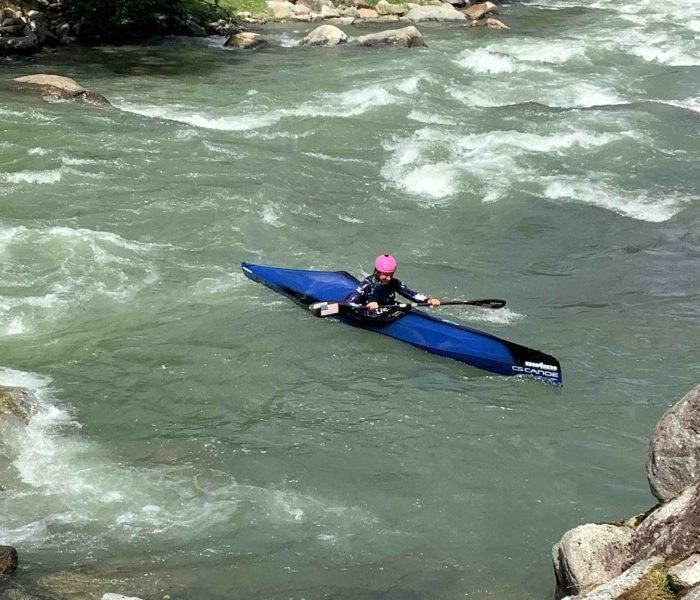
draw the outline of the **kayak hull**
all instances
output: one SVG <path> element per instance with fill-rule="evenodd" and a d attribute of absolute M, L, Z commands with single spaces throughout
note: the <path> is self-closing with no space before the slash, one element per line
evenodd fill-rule
<path fill-rule="evenodd" d="M 490 334 L 447 320 L 438 318 L 418 310 L 413 310 L 391 323 L 376 327 L 339 314 L 340 320 L 350 325 L 379 333 L 407 343 L 431 353 L 450 358 L 484 370 L 502 375 L 531 377 L 556 386 L 562 386 L 561 368 L 557 359 L 539 351 L 507 341 Z M 290 298 L 303 306 L 319 301 L 342 302 L 355 290 L 359 281 L 347 272 L 314 271 L 273 267 L 243 262 L 241 266 L 246 276 Z"/>

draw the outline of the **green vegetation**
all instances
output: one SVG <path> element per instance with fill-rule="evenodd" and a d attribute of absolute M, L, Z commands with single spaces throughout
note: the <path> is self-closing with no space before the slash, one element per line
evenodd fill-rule
<path fill-rule="evenodd" d="M 669 586 L 668 577 L 668 570 L 666 566 L 661 565 L 653 569 L 642 578 L 637 585 L 620 596 L 618 600 L 676 600 L 676 596 Z"/>
<path fill-rule="evenodd" d="M 63 12 L 71 20 L 80 24 L 79 35 L 82 41 L 123 41 L 140 39 L 153 35 L 182 32 L 188 20 L 193 19 L 200 24 L 221 19 L 231 20 L 237 9 L 235 0 L 63 0 Z"/>

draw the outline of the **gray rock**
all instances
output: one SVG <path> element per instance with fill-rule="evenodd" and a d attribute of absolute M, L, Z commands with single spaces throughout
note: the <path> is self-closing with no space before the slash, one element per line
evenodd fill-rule
<path fill-rule="evenodd" d="M 700 477 L 700 404 L 700 385 L 698 385 L 666 412 L 658 423 L 651 440 L 646 465 L 647 476 L 652 494 L 662 502 L 668 501 Z"/>
<path fill-rule="evenodd" d="M 629 549 L 633 532 L 630 528 L 606 524 L 584 524 L 565 533 L 560 542 L 553 547 L 552 554 L 557 584 L 557 598 L 570 593 L 574 595 L 585 593 L 607 582 L 621 574 L 630 558 Z"/>
<path fill-rule="evenodd" d="M 678 592 L 684 591 L 700 584 L 700 554 L 696 553 L 686 559 L 670 568 L 668 572 L 669 582 L 672 588 Z"/>
<path fill-rule="evenodd" d="M 335 26 L 326 24 L 318 27 L 313 30 L 301 41 L 301 45 L 306 46 L 332 46 L 347 42 L 347 35 L 341 30 Z"/>
<path fill-rule="evenodd" d="M 696 585 L 683 596 L 683 600 L 700 600 L 700 585 Z"/>
<path fill-rule="evenodd" d="M 700 531 L 700 481 L 698 481 L 668 503 L 662 505 L 649 514 L 634 532 L 630 549 L 633 563 L 654 556 L 661 556 L 667 559 L 675 559 L 680 558 L 695 550 L 698 544 L 697 532 Z"/>
<path fill-rule="evenodd" d="M 661 558 L 651 558 L 636 564 L 616 578 L 586 594 L 575 596 L 570 596 L 563 599 L 564 600 L 615 600 L 631 589 L 636 586 L 645 575 L 662 562 Z"/>
<path fill-rule="evenodd" d="M 419 30 L 414 26 L 409 26 L 403 28 L 383 31 L 359 37 L 355 40 L 359 45 L 373 47 L 393 46 L 394 47 L 427 47 L 427 46 Z"/>
<path fill-rule="evenodd" d="M 464 14 L 448 4 L 442 4 L 439 6 L 417 6 L 410 9 L 406 16 L 411 22 L 441 21 L 464 23 L 468 19 Z"/>

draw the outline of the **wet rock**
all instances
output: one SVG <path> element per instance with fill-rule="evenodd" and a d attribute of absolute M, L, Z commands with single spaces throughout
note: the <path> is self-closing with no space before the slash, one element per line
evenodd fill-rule
<path fill-rule="evenodd" d="M 102 600 L 141 600 L 140 598 L 133 596 L 125 596 L 120 594 L 110 593 L 105 593 L 102 598 Z"/>
<path fill-rule="evenodd" d="M 102 106 L 111 106 L 108 100 L 100 94 L 88 90 L 78 84 L 75 80 L 61 76 L 40 74 L 16 78 L 14 80 L 20 89 L 36 90 L 46 99 L 71 101 L 87 103 Z"/>
<path fill-rule="evenodd" d="M 4 415 L 8 415 L 16 419 L 25 424 L 27 424 L 36 410 L 37 404 L 36 399 L 32 393 L 28 388 L 5 386 L 0 386 L 0 416 Z"/>
<path fill-rule="evenodd" d="M 300 43 L 303 46 L 333 46 L 347 42 L 348 37 L 343 31 L 333 25 L 321 25 L 309 33 Z"/>
<path fill-rule="evenodd" d="M 6 575 L 14 573 L 16 570 L 18 562 L 18 557 L 16 549 L 12 546 L 0 545 L 0 575 Z"/>
<path fill-rule="evenodd" d="M 385 46 L 414 48 L 415 47 L 428 47 L 419 30 L 414 26 L 409 26 L 403 28 L 383 31 L 359 37 L 355 40 L 359 45 L 373 47 L 381 47 Z"/>
<path fill-rule="evenodd" d="M 698 385 L 666 412 L 658 423 L 651 440 L 646 465 L 647 477 L 652 494 L 662 502 L 666 502 L 700 477 L 700 414 L 700 385 Z"/>
<path fill-rule="evenodd" d="M 262 35 L 251 32 L 241 32 L 231 36 L 225 43 L 224 45 L 228 47 L 233 47 L 247 50 L 261 48 L 268 46 L 269 43 Z"/>
<path fill-rule="evenodd" d="M 55 573 L 41 578 L 32 591 L 64 600 L 94 600 L 110 594 L 123 598 L 162 598 L 168 595 L 182 597 L 183 590 L 187 588 L 187 583 L 182 579 L 183 573 L 160 569 L 152 565 L 148 567 L 140 566 L 136 562 L 130 565 L 125 564 L 116 569 L 106 566 L 85 568 Z"/>
<path fill-rule="evenodd" d="M 493 17 L 489 17 L 483 21 L 484 25 L 488 28 L 493 29 L 510 30 L 510 28 L 501 21 Z"/>
<path fill-rule="evenodd" d="M 488 15 L 494 14 L 498 12 L 497 6 L 491 2 L 481 2 L 470 6 L 463 12 L 469 19 L 474 20 L 482 19 Z"/>

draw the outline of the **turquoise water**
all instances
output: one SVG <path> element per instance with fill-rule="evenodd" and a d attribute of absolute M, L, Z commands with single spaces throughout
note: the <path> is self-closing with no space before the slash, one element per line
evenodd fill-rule
<path fill-rule="evenodd" d="M 79 566 L 169 574 L 171 598 L 551 598 L 554 586 L 549 549 L 565 531 L 583 522 L 620 520 L 653 505 L 643 469 L 649 437 L 664 410 L 698 382 L 700 170 L 698 78 L 700 13 L 687 3 L 513 3 L 502 11 L 510 32 L 421 25 L 428 49 L 296 48 L 307 26 L 272 28 L 279 47 L 252 54 L 223 49 L 219 38 L 61 52 L 3 67 L 5 78 L 43 71 L 67 75 L 112 100 L 115 110 L 50 103 L 0 90 L 0 384 L 29 386 L 42 406 L 27 428 L 3 430 L 1 542 L 16 545 L 22 558 L 18 581 L 30 585 L 43 575 Z M 331 321 L 317 320 L 291 302 L 242 277 L 240 261 L 367 274 L 373 255 L 389 250 L 399 258 L 401 278 L 418 290 L 448 298 L 501 297 L 509 302 L 501 312 L 444 306 L 439 314 L 554 355 L 562 362 L 565 388 L 494 376 Z"/>

